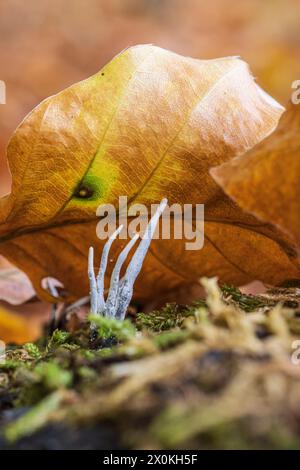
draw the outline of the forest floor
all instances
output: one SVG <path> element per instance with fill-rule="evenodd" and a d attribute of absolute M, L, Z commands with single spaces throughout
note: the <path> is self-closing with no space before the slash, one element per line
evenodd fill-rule
<path fill-rule="evenodd" d="M 19 347 L 10 346 L 0 364 L 0 449 L 254 449 L 292 449 L 300 447 L 300 287 L 277 288 L 259 296 L 246 295 L 231 286 L 219 287 L 214 279 L 204 281 L 207 297 L 188 307 L 173 304 L 147 315 L 140 313 L 123 322 L 100 317 L 89 319 L 96 327 L 92 334 L 89 323 L 73 334 L 57 328 L 50 337 Z"/>

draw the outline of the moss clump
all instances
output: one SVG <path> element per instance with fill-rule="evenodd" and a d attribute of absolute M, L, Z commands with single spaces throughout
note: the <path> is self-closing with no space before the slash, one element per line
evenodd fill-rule
<path fill-rule="evenodd" d="M 158 311 L 154 311 L 149 314 L 142 313 L 138 313 L 136 319 L 136 325 L 139 330 L 147 329 L 156 332 L 164 331 L 181 326 L 186 317 L 194 316 L 196 311 L 201 307 L 207 306 L 204 300 L 200 300 L 187 307 L 181 307 L 175 304 L 167 304 L 165 307 Z"/>
<path fill-rule="evenodd" d="M 239 289 L 231 285 L 224 285 L 220 288 L 226 300 L 231 300 L 239 306 L 243 311 L 248 312 L 252 312 L 269 304 L 265 299 L 258 296 L 250 295 L 243 294 Z"/>
<path fill-rule="evenodd" d="M 45 398 L 33 408 L 28 412 L 16 421 L 8 425 L 5 430 L 4 434 L 6 438 L 9 442 L 14 442 L 21 437 L 32 433 L 36 430 L 43 426 L 47 421 L 52 412 L 55 411 L 61 402 L 64 396 L 61 391 L 53 392 L 53 393 Z"/>
<path fill-rule="evenodd" d="M 38 381 L 42 383 L 48 390 L 54 390 L 67 387 L 71 385 L 73 376 L 72 372 L 64 369 L 54 362 L 42 362 L 37 364 L 33 371 L 36 376 Z"/>
<path fill-rule="evenodd" d="M 177 329 L 179 330 L 174 330 L 166 331 L 162 333 L 156 335 L 153 339 L 154 343 L 162 350 L 167 349 L 171 347 L 181 343 L 185 341 L 185 340 L 189 335 L 189 331 Z"/>
<path fill-rule="evenodd" d="M 89 318 L 90 322 L 95 326 L 97 331 L 100 338 L 105 340 L 113 337 L 118 341 L 125 341 L 135 336 L 136 330 L 134 326 L 130 320 L 126 320 L 122 321 L 112 318 L 105 317 L 98 315 L 90 315 Z"/>
<path fill-rule="evenodd" d="M 24 346 L 24 348 L 32 358 L 37 359 L 39 359 L 41 356 L 40 350 L 38 346 L 36 344 L 32 343 L 26 343 Z"/>
<path fill-rule="evenodd" d="M 134 324 L 128 320 L 124 322 L 97 316 L 89 319 L 95 327 L 93 335 L 89 326 L 71 334 L 57 330 L 48 343 L 44 342 L 36 349 L 33 344 L 6 350 L 6 363 L 0 375 L 0 418 L 6 427 L 5 437 L 12 442 L 30 435 L 30 446 L 37 439 L 37 447 L 50 443 L 48 427 L 62 426 L 73 435 L 87 435 L 90 443 L 88 431 L 93 426 L 103 429 L 113 428 L 115 442 L 123 448 L 183 448 L 187 449 L 244 448 L 298 448 L 300 443 L 296 416 L 300 406 L 299 379 L 291 359 L 293 340 L 298 339 L 293 326 L 298 318 L 298 310 L 284 308 L 282 300 L 274 309 L 274 300 L 266 296 L 253 299 L 230 287 L 221 292 L 214 279 L 204 283 L 208 298 L 187 307 L 171 305 L 147 315 L 139 314 L 135 325 L 142 331 L 137 333 Z M 13 407 L 14 422 L 8 422 L 4 411 Z M 25 404 L 28 413 L 20 417 Z M 285 291 L 285 301 L 293 297 Z M 13 445 L 24 446 L 27 439 Z M 73 434 L 74 423 L 77 431 Z"/>
<path fill-rule="evenodd" d="M 90 367 L 84 366 L 82 366 L 77 369 L 77 375 L 85 381 L 89 381 L 94 380 L 97 376 L 97 374 L 95 370 Z"/>
<path fill-rule="evenodd" d="M 16 369 L 21 366 L 23 366 L 23 362 L 22 364 L 20 361 L 12 359 L 8 359 L 0 363 L 0 370 L 10 370 Z"/>
<path fill-rule="evenodd" d="M 62 330 L 56 329 L 53 333 L 49 341 L 48 340 L 47 350 L 49 351 L 62 345 L 68 343 L 71 339 L 71 334 L 68 332 Z"/>

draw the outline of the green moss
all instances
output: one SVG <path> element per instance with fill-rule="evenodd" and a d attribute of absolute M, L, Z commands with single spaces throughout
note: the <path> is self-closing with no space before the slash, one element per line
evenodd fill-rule
<path fill-rule="evenodd" d="M 115 348 L 111 347 L 110 348 L 106 347 L 104 348 L 102 348 L 96 352 L 95 357 L 99 357 L 103 358 L 108 357 L 115 355 Z"/>
<path fill-rule="evenodd" d="M 223 285 L 221 288 L 223 294 L 225 298 L 229 298 L 233 300 L 240 308 L 246 312 L 253 312 L 253 311 L 263 307 L 268 303 L 264 300 L 257 296 L 243 294 L 239 289 L 233 286 L 229 285 Z"/>
<path fill-rule="evenodd" d="M 87 381 L 94 380 L 96 377 L 97 379 L 97 374 L 95 370 L 89 367 L 85 366 L 82 366 L 77 369 L 77 375 L 82 379 L 85 381 Z"/>
<path fill-rule="evenodd" d="M 36 344 L 32 343 L 27 343 L 23 346 L 24 348 L 32 358 L 37 359 L 38 359 L 42 356 L 41 355 L 39 348 Z"/>
<path fill-rule="evenodd" d="M 152 331 L 157 332 L 168 330 L 176 327 L 180 327 L 183 323 L 184 319 L 190 316 L 194 316 L 199 307 L 202 307 L 206 305 L 204 300 L 200 300 L 187 307 L 180 307 L 175 304 L 167 304 L 165 307 L 158 311 L 154 311 L 149 314 L 142 313 L 138 313 L 136 319 L 136 325 L 139 330 L 147 329 Z"/>
<path fill-rule="evenodd" d="M 156 345 L 161 349 L 166 349 L 175 345 L 181 343 L 188 337 L 190 333 L 187 331 L 177 329 L 179 330 L 167 331 L 162 333 L 155 336 L 153 340 Z"/>
<path fill-rule="evenodd" d="M 45 387 L 49 390 L 53 390 L 70 386 L 72 382 L 72 378 L 73 376 L 72 372 L 63 369 L 57 364 L 53 362 L 41 362 L 35 367 L 34 372 L 39 380 L 39 381 L 43 383 Z"/>
<path fill-rule="evenodd" d="M 96 358 L 96 353 L 95 351 L 87 350 L 82 350 L 82 353 L 83 357 L 87 359 L 88 360 L 92 360 Z"/>
<path fill-rule="evenodd" d="M 64 344 L 60 346 L 65 350 L 72 351 L 80 350 L 81 349 L 79 345 L 75 344 L 64 343 Z"/>
<path fill-rule="evenodd" d="M 53 333 L 49 341 L 46 349 L 49 350 L 50 350 L 57 347 L 69 342 L 71 338 L 71 334 L 65 331 L 64 331 L 57 329 L 53 332 Z"/>
<path fill-rule="evenodd" d="M 135 336 L 136 330 L 134 326 L 130 320 L 126 320 L 122 321 L 112 318 L 104 317 L 100 315 L 89 315 L 89 321 L 95 325 L 100 338 L 105 339 L 109 338 L 114 337 L 119 341 L 125 341 Z"/>
<path fill-rule="evenodd" d="M 3 370 L 16 369 L 19 367 L 23 365 L 23 363 L 19 361 L 12 359 L 8 359 L 3 362 L 0 362 L 0 371 L 1 369 Z"/>
<path fill-rule="evenodd" d="M 157 445 L 157 448 L 297 448 L 299 441 L 293 420 L 294 409 L 284 399 L 284 389 L 281 400 L 274 400 L 265 381 L 269 373 L 262 365 L 261 343 L 266 350 L 263 361 L 272 365 L 273 357 L 272 347 L 262 336 L 245 337 L 245 350 L 234 329 L 227 328 L 201 299 L 189 307 L 170 305 L 149 314 L 138 313 L 136 325 L 142 331 L 137 334 L 134 324 L 96 316 L 89 318 L 96 326 L 99 336 L 94 339 L 88 324 L 73 334 L 56 329 L 47 345 L 45 339 L 37 344 L 29 343 L 22 347 L 9 348 L 6 360 L 0 367 L 0 404 L 4 403 L 2 410 L 24 406 L 34 408 L 6 428 L 5 435 L 11 441 L 32 433 L 51 422 L 53 411 L 60 407 L 55 419 L 67 426 L 73 424 L 78 425 L 79 432 L 85 434 L 85 424 L 112 422 L 125 448 L 143 448 Z M 252 311 L 272 302 L 263 298 L 245 295 L 233 287 L 225 286 L 222 291 L 227 304 L 226 316 L 248 322 L 255 327 L 257 318 L 263 322 L 265 314 L 247 315 L 233 307 L 238 304 L 243 310 Z M 261 429 L 260 396 L 270 405 L 270 425 Z M 292 308 L 283 318 L 293 332 L 299 327 L 297 311 Z M 295 394 L 298 386 L 295 378 L 286 373 L 284 380 Z M 288 343 L 286 352 L 282 351 L 284 362 L 289 368 L 291 351 Z M 243 402 L 246 393 L 251 402 L 251 418 L 249 422 L 248 400 Z M 246 412 L 240 404 L 245 402 Z M 62 403 L 61 396 L 67 397 Z M 268 312 L 264 319 L 268 322 Z M 256 396 L 258 401 L 256 414 Z"/>
<path fill-rule="evenodd" d="M 14 442 L 24 436 L 30 435 L 45 424 L 48 419 L 50 414 L 58 407 L 61 402 L 63 398 L 63 393 L 60 391 L 56 391 L 44 399 L 28 412 L 24 415 L 12 423 L 8 425 L 5 429 L 4 434 L 7 440 L 11 442 Z"/>

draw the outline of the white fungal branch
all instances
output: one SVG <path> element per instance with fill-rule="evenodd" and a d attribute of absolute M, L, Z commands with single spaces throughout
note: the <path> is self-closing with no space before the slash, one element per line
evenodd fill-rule
<path fill-rule="evenodd" d="M 137 277 L 140 272 L 160 217 L 164 210 L 167 204 L 167 200 L 163 199 L 152 218 L 150 220 L 143 236 L 128 266 L 124 276 L 120 280 L 120 272 L 131 250 L 139 237 L 138 233 L 130 240 L 120 254 L 117 260 L 111 276 L 109 290 L 106 302 L 104 296 L 104 281 L 109 253 L 112 244 L 122 230 L 122 225 L 110 236 L 103 249 L 99 270 L 97 277 L 95 276 L 94 265 L 94 249 L 90 246 L 88 261 L 88 274 L 90 286 L 90 297 L 91 313 L 119 319 L 123 320 L 132 297 L 134 284 Z"/>

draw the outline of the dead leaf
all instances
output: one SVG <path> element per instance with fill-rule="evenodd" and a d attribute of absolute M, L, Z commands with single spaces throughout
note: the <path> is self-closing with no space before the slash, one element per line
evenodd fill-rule
<path fill-rule="evenodd" d="M 22 344 L 26 342 L 34 341 L 40 336 L 41 332 L 41 326 L 36 322 L 30 321 L 26 318 L 11 312 L 0 305 L 0 340 L 6 343 L 11 343 Z"/>
<path fill-rule="evenodd" d="M 289 103 L 288 109 L 283 115 L 276 131 L 246 154 L 211 170 L 211 174 L 224 190 L 231 197 L 245 210 L 250 212 L 262 220 L 278 226 L 282 230 L 292 236 L 296 243 L 300 248 L 300 190 L 299 186 L 300 170 L 300 106 Z"/>
<path fill-rule="evenodd" d="M 10 263 L 1 256 L 0 257 L 0 300 L 3 300 L 13 305 L 19 305 L 26 302 L 35 296 L 35 292 L 30 281 L 27 276 L 23 272 L 16 268 Z"/>
<path fill-rule="evenodd" d="M 156 203 L 166 196 L 171 203 L 204 203 L 206 212 L 205 245 L 201 251 L 186 251 L 182 240 L 158 240 L 153 243 L 135 288 L 136 298 L 143 300 L 197 280 L 202 276 L 218 275 L 221 281 L 245 284 L 256 278 L 273 284 L 287 278 L 295 278 L 297 269 L 292 262 L 285 238 L 271 227 L 244 213 L 222 192 L 209 175 L 209 168 L 228 160 L 250 148 L 272 131 L 283 109 L 256 85 L 245 63 L 236 57 L 213 60 L 198 60 L 184 57 L 150 45 L 131 47 L 120 54 L 97 74 L 42 102 L 23 122 L 12 137 L 8 149 L 8 158 L 13 180 L 11 194 L 0 201 L 0 251 L 29 275 L 38 294 L 45 299 L 54 300 L 41 286 L 41 280 L 47 276 L 55 277 L 64 284 L 68 301 L 88 294 L 87 265 L 88 246 L 95 245 L 99 260 L 102 243 L 96 236 L 96 208 L 103 203 L 118 204 L 119 195 L 127 195 L 129 202 Z M 93 195 L 81 200 L 77 191 L 81 186 L 91 188 Z M 115 243 L 111 259 L 111 267 L 125 241 Z"/>

